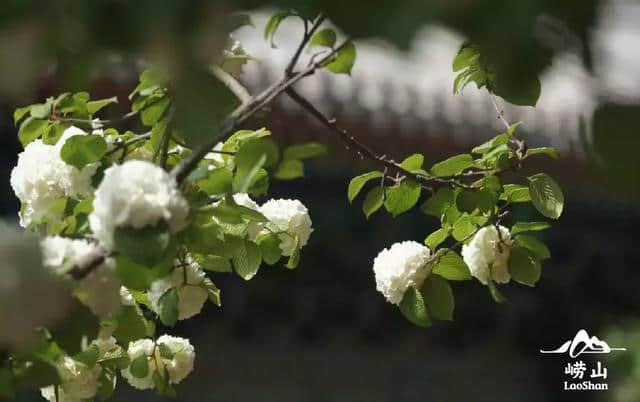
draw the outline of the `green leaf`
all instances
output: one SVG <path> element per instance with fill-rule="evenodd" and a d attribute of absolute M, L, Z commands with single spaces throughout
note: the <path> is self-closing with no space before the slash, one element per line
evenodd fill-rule
<path fill-rule="evenodd" d="M 399 306 L 401 313 L 411 322 L 415 325 L 422 327 L 427 327 L 431 325 L 431 323 L 423 297 L 419 290 L 413 287 L 408 287 Z"/>
<path fill-rule="evenodd" d="M 109 400 L 112 396 L 115 389 L 116 383 L 116 372 L 113 370 L 103 369 L 100 373 L 98 380 L 98 387 L 97 391 L 96 396 L 100 401 L 104 401 Z"/>
<path fill-rule="evenodd" d="M 551 157 L 555 159 L 559 159 L 559 155 L 556 149 L 552 147 L 542 147 L 538 148 L 528 148 L 525 154 L 525 158 L 532 156 L 541 154 L 550 156 Z"/>
<path fill-rule="evenodd" d="M 114 97 L 98 100 L 86 102 L 87 111 L 90 113 L 88 114 L 93 114 L 112 103 L 118 103 L 118 99 L 114 95 Z"/>
<path fill-rule="evenodd" d="M 159 312 L 158 312 L 160 320 L 165 326 L 173 327 L 177 323 L 179 314 L 178 303 L 179 302 L 178 297 L 177 289 L 173 288 L 164 293 L 160 298 L 158 302 L 159 306 Z"/>
<path fill-rule="evenodd" d="M 158 98 L 148 102 L 141 111 L 141 119 L 144 125 L 148 126 L 152 126 L 162 118 L 169 107 L 171 103 L 171 99 L 167 96 L 159 96 Z"/>
<path fill-rule="evenodd" d="M 350 182 L 348 188 L 348 195 L 349 203 L 353 201 L 367 182 L 373 179 L 382 177 L 384 173 L 377 171 L 373 171 L 354 177 Z"/>
<path fill-rule="evenodd" d="M 84 364 L 90 368 L 94 367 L 98 360 L 99 355 L 100 351 L 97 345 L 92 345 L 83 351 L 73 356 L 73 359 Z"/>
<path fill-rule="evenodd" d="M 298 266 L 300 258 L 300 253 L 299 236 L 296 234 L 294 237 L 294 248 L 287 262 L 286 267 L 290 269 L 294 269 Z"/>
<path fill-rule="evenodd" d="M 488 285 L 487 285 L 491 296 L 493 300 L 497 303 L 502 303 L 507 301 L 507 300 L 502 294 L 499 290 L 496 284 L 491 277 L 491 275 L 489 275 L 488 281 Z"/>
<path fill-rule="evenodd" d="M 159 350 L 160 354 L 161 357 L 168 360 L 172 360 L 174 357 L 176 353 L 164 343 L 158 343 L 157 346 Z"/>
<path fill-rule="evenodd" d="M 376 186 L 369 191 L 365 197 L 362 207 L 364 213 L 367 220 L 374 213 L 383 206 L 384 200 L 384 189 L 380 186 Z"/>
<path fill-rule="evenodd" d="M 350 74 L 355 62 L 356 56 L 356 46 L 351 42 L 344 46 L 338 51 L 334 60 L 324 66 L 325 69 L 333 73 L 340 74 Z"/>
<path fill-rule="evenodd" d="M 332 48 L 335 44 L 337 37 L 336 33 L 333 29 L 327 28 L 315 33 L 311 38 L 309 44 L 310 47 L 315 46 L 320 46 Z"/>
<path fill-rule="evenodd" d="M 493 192 L 489 190 L 469 190 L 463 189 L 458 194 L 456 198 L 456 206 L 459 211 L 471 213 L 477 212 L 482 213 L 493 211 L 494 208 L 497 202 L 497 195 Z"/>
<path fill-rule="evenodd" d="M 421 211 L 426 214 L 434 216 L 439 219 L 441 219 L 444 213 L 454 204 L 455 196 L 453 189 L 449 187 L 442 187 L 431 197 L 424 202 L 421 207 Z"/>
<path fill-rule="evenodd" d="M 273 265 L 279 261 L 282 255 L 282 251 L 280 247 L 281 240 L 277 234 L 273 233 L 268 234 L 260 236 L 257 241 L 261 251 L 262 257 L 265 263 L 269 265 Z"/>
<path fill-rule="evenodd" d="M 228 193 L 232 191 L 232 186 L 233 174 L 229 169 L 223 168 L 219 168 L 211 171 L 207 174 L 206 178 L 197 182 L 198 187 L 208 195 L 216 195 Z"/>
<path fill-rule="evenodd" d="M 541 274 L 541 269 L 540 262 L 525 248 L 516 246 L 511 249 L 508 265 L 510 274 L 513 280 L 522 284 L 534 287 Z"/>
<path fill-rule="evenodd" d="M 237 192 L 246 192 L 255 176 L 263 166 L 267 167 L 276 164 L 280 155 L 277 146 L 270 140 L 261 138 L 248 141 L 242 145 L 235 155 L 235 162 L 237 169 L 236 177 L 234 179 L 234 190 Z"/>
<path fill-rule="evenodd" d="M 520 233 L 532 231 L 539 231 L 547 229 L 551 227 L 550 223 L 544 222 L 518 222 L 511 228 L 511 234 L 514 235 Z"/>
<path fill-rule="evenodd" d="M 418 154 L 416 153 L 404 159 L 402 163 L 401 162 L 401 167 L 409 171 L 415 171 L 421 169 L 424 162 L 424 157 L 422 154 Z"/>
<path fill-rule="evenodd" d="M 519 235 L 515 237 L 515 244 L 519 246 L 527 249 L 536 259 L 541 260 L 550 258 L 551 254 L 547 246 L 535 237 L 527 235 Z"/>
<path fill-rule="evenodd" d="M 52 107 L 53 102 L 50 100 L 45 103 L 41 104 L 37 104 L 32 106 L 30 112 L 31 116 L 37 119 L 48 119 L 50 115 Z"/>
<path fill-rule="evenodd" d="M 523 202 L 527 202 L 531 201 L 529 187 L 515 184 L 505 184 L 503 187 L 503 192 L 500 196 L 500 200 L 508 201 L 514 203 Z"/>
<path fill-rule="evenodd" d="M 476 166 L 472 156 L 469 154 L 460 154 L 447 159 L 432 166 L 431 171 L 432 174 L 439 177 L 454 176 L 471 167 Z"/>
<path fill-rule="evenodd" d="M 274 173 L 274 177 L 281 180 L 290 180 L 303 177 L 304 175 L 304 169 L 303 162 L 299 160 L 295 159 L 284 159 L 278 166 Z"/>
<path fill-rule="evenodd" d="M 469 215 L 463 215 L 454 223 L 452 231 L 452 236 L 455 240 L 460 241 L 464 241 L 472 234 L 476 231 L 477 226 Z"/>
<path fill-rule="evenodd" d="M 221 306 L 221 292 L 209 278 L 204 278 L 203 283 L 208 293 L 209 300 L 215 305 L 219 307 Z"/>
<path fill-rule="evenodd" d="M 562 213 L 564 201 L 564 197 L 562 191 L 557 183 L 550 177 L 542 172 L 533 176 L 529 177 L 529 187 L 532 203 L 541 214 L 549 218 L 555 219 L 559 218 Z"/>
<path fill-rule="evenodd" d="M 115 257 L 116 263 L 116 272 L 119 278 L 125 287 L 132 289 L 143 290 L 147 290 L 152 282 L 157 279 L 163 274 L 167 274 L 170 269 L 169 261 L 167 256 L 167 261 L 162 261 L 167 265 L 165 266 L 159 265 L 159 266 L 152 268 L 146 265 L 141 264 L 134 261 L 130 258 L 124 255 L 118 255 Z"/>
<path fill-rule="evenodd" d="M 146 378 L 149 374 L 149 369 L 148 358 L 146 354 L 144 354 L 132 360 L 129 369 L 132 375 L 137 378 Z"/>
<path fill-rule="evenodd" d="M 444 250 L 442 255 L 438 259 L 432 269 L 432 273 L 440 276 L 448 280 L 456 280 L 458 281 L 471 279 L 470 270 L 461 257 L 455 252 L 451 250 Z"/>
<path fill-rule="evenodd" d="M 303 144 L 292 145 L 284 149 L 283 154 L 283 159 L 296 159 L 301 160 L 323 156 L 327 154 L 327 146 L 314 142 L 310 142 Z"/>
<path fill-rule="evenodd" d="M 168 226 L 164 223 L 159 223 L 154 226 L 147 226 L 139 229 L 135 229 L 130 227 L 123 227 L 117 228 L 114 234 L 114 251 L 131 258 L 134 262 L 150 267 L 155 265 L 165 257 L 165 253 L 169 246 L 171 238 Z"/>
<path fill-rule="evenodd" d="M 274 41 L 274 36 L 281 22 L 286 18 L 292 14 L 288 12 L 280 12 L 275 14 L 271 16 L 267 23 L 265 27 L 264 34 L 264 40 L 270 40 L 271 47 L 274 48 L 276 47 Z"/>
<path fill-rule="evenodd" d="M 483 155 L 491 151 L 501 145 L 507 144 L 510 136 L 506 133 L 502 133 L 493 138 L 486 142 L 472 149 L 472 153 L 477 154 L 481 154 Z"/>
<path fill-rule="evenodd" d="M 28 117 L 21 125 L 18 133 L 18 137 L 24 148 L 28 144 L 42 135 L 47 128 L 49 124 L 47 120 L 36 119 L 32 117 Z"/>
<path fill-rule="evenodd" d="M 160 397 L 176 398 L 176 392 L 173 386 L 169 382 L 169 377 L 166 366 L 162 372 L 159 370 L 155 370 L 152 376 L 153 381 L 155 390 Z"/>
<path fill-rule="evenodd" d="M 433 253 L 439 245 L 446 240 L 449 235 L 449 230 L 443 229 L 445 228 L 441 228 L 431 233 L 427 238 L 426 238 L 424 242 L 426 246 L 430 248 Z"/>
<path fill-rule="evenodd" d="M 260 248 L 255 243 L 245 240 L 243 246 L 238 248 L 234 254 L 232 260 L 235 271 L 239 276 L 246 280 L 252 279 L 257 273 L 261 263 L 262 259 Z"/>
<path fill-rule="evenodd" d="M 422 287 L 421 292 L 428 310 L 428 313 L 430 317 L 441 320 L 453 320 L 454 303 L 454 299 L 451 287 L 448 282 L 448 281 L 435 274 L 432 274 L 427 277 Z"/>
<path fill-rule="evenodd" d="M 399 183 L 386 189 L 386 198 L 384 204 L 387 211 L 395 217 L 411 209 L 417 202 L 420 196 L 421 190 L 421 186 L 415 181 L 411 179 L 405 179 Z"/>
<path fill-rule="evenodd" d="M 114 336 L 119 343 L 126 346 L 129 342 L 149 336 L 149 325 L 143 315 L 142 311 L 138 305 L 132 306 L 122 306 L 120 310 L 116 315 L 117 327 L 114 332 Z"/>
<path fill-rule="evenodd" d="M 13 116 L 14 120 L 14 124 L 17 125 L 26 115 L 34 105 L 27 105 L 29 106 L 22 107 L 15 109 Z"/>
<path fill-rule="evenodd" d="M 210 255 L 206 255 L 204 256 L 199 256 L 195 259 L 201 267 L 205 270 L 215 272 L 232 272 L 231 264 L 228 258 L 220 256 Z"/>
<path fill-rule="evenodd" d="M 63 161 L 68 164 L 75 167 L 80 170 L 89 164 L 100 161 L 107 151 L 107 145 L 105 141 L 101 136 L 95 135 L 76 135 L 67 139 L 60 151 L 60 155 Z"/>

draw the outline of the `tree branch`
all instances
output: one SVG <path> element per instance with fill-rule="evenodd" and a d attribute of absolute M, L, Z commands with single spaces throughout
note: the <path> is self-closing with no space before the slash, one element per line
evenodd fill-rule
<path fill-rule="evenodd" d="M 305 22 L 305 32 L 302 40 L 285 70 L 285 75 L 291 75 L 299 59 L 302 52 L 315 32 L 324 21 L 326 17 L 321 13 L 317 18 L 312 27 L 307 31 L 306 26 L 306 19 Z"/>

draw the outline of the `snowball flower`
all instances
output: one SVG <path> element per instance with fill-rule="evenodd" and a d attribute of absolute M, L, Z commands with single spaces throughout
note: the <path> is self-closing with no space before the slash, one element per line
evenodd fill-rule
<path fill-rule="evenodd" d="M 132 160 L 119 165 L 113 166 L 105 170 L 104 177 L 95 194 L 92 212 L 89 216 L 89 224 L 95 236 L 108 248 L 112 248 L 114 231 L 119 227 L 131 227 L 139 229 L 149 225 L 154 225 L 161 221 L 165 221 L 173 233 L 185 228 L 188 211 L 188 205 L 177 188 L 175 180 L 163 169 L 147 161 Z"/>
<path fill-rule="evenodd" d="M 151 301 L 153 311 L 159 313 L 160 309 L 159 300 L 168 291 L 173 288 L 177 289 L 178 301 L 179 320 L 183 320 L 194 316 L 200 312 L 209 295 L 207 290 L 204 284 L 205 274 L 201 267 L 190 259 L 186 259 L 186 267 L 181 266 L 177 266 L 174 270 L 171 275 L 153 282 L 149 291 L 149 297 Z"/>
<path fill-rule="evenodd" d="M 463 246 L 461 254 L 472 275 L 485 285 L 487 285 L 490 271 L 493 281 L 500 283 L 506 283 L 510 281 L 510 276 L 508 268 L 508 261 L 512 242 L 509 230 L 505 227 L 499 226 L 499 233 L 495 226 L 491 225 L 479 229 L 469 243 Z"/>
<path fill-rule="evenodd" d="M 297 235 L 299 239 L 299 247 L 301 248 L 306 245 L 313 230 L 311 220 L 306 207 L 298 200 L 281 199 L 275 200 L 271 199 L 262 205 L 259 210 L 270 222 L 266 224 L 266 228 L 265 233 L 274 232 L 286 232 L 278 234 L 281 241 L 280 246 L 283 256 L 290 256 L 294 250 L 295 246 L 295 241 L 294 237 Z"/>
<path fill-rule="evenodd" d="M 57 369 L 60 376 L 61 382 L 59 386 L 59 398 L 57 402 L 68 401 L 66 402 L 79 401 L 92 398 L 96 395 L 99 384 L 98 380 L 101 372 L 101 368 L 98 364 L 90 368 L 84 364 L 79 362 L 68 356 L 64 356 L 58 364 Z M 55 390 L 54 386 L 49 386 L 41 389 L 41 395 L 46 399 L 52 402 L 56 402 L 55 397 Z"/>
<path fill-rule="evenodd" d="M 120 282 L 115 272 L 115 267 L 112 259 L 107 259 L 104 263 L 94 269 L 85 277 L 77 283 L 73 293 L 81 302 L 87 306 L 98 316 L 103 318 L 116 311 L 120 304 Z M 67 264 L 75 264 L 87 258 L 91 255 L 101 252 L 100 246 L 83 239 L 73 239 L 57 236 L 48 236 L 41 241 L 44 265 L 50 268 L 63 270 Z"/>
<path fill-rule="evenodd" d="M 149 369 L 147 376 L 140 378 L 137 377 L 132 374 L 129 367 L 121 370 L 121 374 L 127 381 L 133 387 L 141 390 L 154 388 L 153 375 L 157 368 L 156 360 L 154 356 L 155 344 L 151 339 L 138 339 L 140 340 L 133 341 L 129 343 L 127 353 L 131 361 L 132 361 L 141 356 L 147 356 Z"/>
<path fill-rule="evenodd" d="M 25 227 L 46 217 L 53 221 L 57 218 L 50 210 L 57 200 L 63 197 L 78 199 L 91 194 L 92 190 L 91 179 L 98 167 L 97 163 L 87 165 L 81 170 L 64 162 L 60 156 L 60 152 L 67 139 L 76 135 L 85 135 L 84 131 L 72 126 L 66 130 L 55 145 L 44 144 L 40 139 L 35 140 L 28 144 L 18 156 L 18 162 L 11 172 L 10 183 L 16 195 L 24 205 L 20 215 L 20 226 Z"/>
<path fill-rule="evenodd" d="M 163 335 L 155 342 L 149 339 L 142 339 L 130 342 L 127 351 L 129 357 L 132 361 L 141 356 L 146 356 L 148 360 L 148 375 L 142 378 L 135 377 L 131 372 L 129 367 L 121 371 L 122 376 L 134 387 L 138 389 L 149 389 L 154 387 L 153 375 L 158 369 L 163 376 L 165 367 L 169 375 L 169 383 L 176 384 L 182 381 L 193 369 L 195 357 L 195 351 L 193 347 L 187 339 L 167 335 Z M 161 348 L 155 347 L 162 344 L 172 356 L 167 356 Z"/>
<path fill-rule="evenodd" d="M 376 289 L 383 294 L 390 303 L 398 305 L 402 300 L 408 287 L 420 288 L 431 270 L 431 266 L 426 266 L 430 256 L 430 250 L 423 245 L 414 241 L 406 241 L 394 244 L 388 249 L 383 249 L 374 260 L 373 268 L 376 282 Z"/>
<path fill-rule="evenodd" d="M 166 335 L 163 335 L 157 339 L 157 345 L 164 345 L 174 354 L 172 359 L 163 358 L 164 363 L 169 375 L 169 382 L 172 384 L 177 384 L 179 383 L 190 374 L 194 367 L 195 353 L 194 347 L 190 343 L 188 339 Z"/>

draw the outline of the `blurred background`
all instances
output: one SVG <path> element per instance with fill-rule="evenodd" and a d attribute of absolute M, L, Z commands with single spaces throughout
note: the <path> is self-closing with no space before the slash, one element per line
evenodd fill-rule
<path fill-rule="evenodd" d="M 465 37 L 488 42 L 505 52 L 513 75 L 541 74 L 542 94 L 536 108 L 503 105 L 505 116 L 511 123 L 522 119 L 524 136 L 531 146 L 551 145 L 559 149 L 561 159 L 540 158 L 530 169 L 547 172 L 561 183 L 566 198 L 564 214 L 551 230 L 539 233 L 553 255 L 543 266 L 543 276 L 535 289 L 511 284 L 503 289 L 510 302 L 494 305 L 486 288 L 474 281 L 453 283 L 456 305 L 453 322 L 440 322 L 426 330 L 412 326 L 376 291 L 372 270 L 373 259 L 381 249 L 401 240 L 422 241 L 439 223 L 416 210 L 393 219 L 380 211 L 366 222 L 358 199 L 350 207 L 345 193 L 350 178 L 373 167 L 346 149 L 339 140 L 284 97 L 277 100 L 264 117 L 254 119 L 248 127 L 268 127 L 281 146 L 315 140 L 331 147 L 329 157 L 310 162 L 304 179 L 272 183 L 270 198 L 298 198 L 309 208 L 315 229 L 297 270 L 264 266 L 253 282 L 220 274 L 214 280 L 222 289 L 223 309 L 207 306 L 202 314 L 175 327 L 175 334 L 190 337 L 197 350 L 196 371 L 178 387 L 178 400 L 189 401 L 533 401 L 640 401 L 640 311 L 640 250 L 638 246 L 640 166 L 636 155 L 640 142 L 636 119 L 640 116 L 640 3 L 634 0 L 570 1 L 558 6 L 531 0 L 520 2 L 468 2 L 467 8 L 435 2 L 397 2 L 394 8 L 375 0 L 365 12 L 358 1 L 339 11 L 339 1 L 324 4 L 337 27 L 357 38 L 358 57 L 351 77 L 319 73 L 303 81 L 297 89 L 362 142 L 398 160 L 416 152 L 424 153 L 427 165 L 468 149 L 496 135 L 502 129 L 488 94 L 472 85 L 454 97 L 451 61 Z M 128 112 L 127 95 L 135 86 L 141 64 L 136 53 L 146 45 L 155 54 L 180 47 L 181 41 L 204 34 L 200 27 L 215 28 L 216 13 L 198 14 L 203 2 L 180 6 L 168 1 L 131 6 L 119 1 L 97 1 L 95 6 L 47 5 L 32 10 L 10 0 L 0 7 L 0 153 L 0 212 L 7 220 L 15 220 L 19 206 L 8 183 L 20 149 L 12 119 L 13 109 L 74 88 L 88 89 L 93 98 L 117 96 L 121 103 L 107 112 L 116 115 Z M 285 20 L 275 37 L 276 49 L 263 39 L 262 29 L 271 11 L 252 1 L 223 6 L 251 8 L 253 24 L 234 33 L 246 52 L 257 59 L 246 65 L 241 80 L 255 93 L 279 78 L 303 32 L 299 20 Z M 542 356 L 538 350 L 558 347 L 582 328 L 615 346 L 629 349 L 611 359 L 596 355 L 582 359 L 591 365 L 600 360 L 608 369 L 609 391 L 563 391 L 568 356 Z M 136 392 L 125 385 L 117 388 L 114 401 L 159 400 L 154 394 Z M 516 208 L 513 219 L 539 219 L 532 208 Z M 533 40 L 550 44 L 543 53 L 518 53 L 518 49 L 534 49 Z M 343 23 L 358 12 L 363 13 L 356 24 Z M 20 400 L 39 400 L 37 393 L 20 395 Z M 196 20 L 198 29 L 181 29 Z M 92 63 L 99 58 L 102 68 L 94 69 Z"/>

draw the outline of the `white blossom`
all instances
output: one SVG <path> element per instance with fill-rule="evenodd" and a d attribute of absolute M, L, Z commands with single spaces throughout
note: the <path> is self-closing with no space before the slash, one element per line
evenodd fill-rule
<path fill-rule="evenodd" d="M 300 249 L 306 245 L 313 230 L 312 223 L 306 207 L 298 200 L 282 199 L 275 200 L 271 199 L 262 205 L 259 210 L 270 222 L 266 224 L 266 229 L 263 233 L 276 232 L 285 232 L 279 234 L 280 243 L 280 247 L 284 256 L 290 256 L 295 248 L 295 236 L 298 236 Z"/>
<path fill-rule="evenodd" d="M 161 221 L 165 221 L 173 233 L 185 228 L 188 211 L 188 205 L 177 188 L 175 180 L 163 169 L 147 161 L 132 160 L 106 169 L 103 180 L 96 190 L 93 205 L 93 210 L 89 217 L 90 226 L 95 236 L 108 248 L 112 248 L 114 231 L 119 227 L 131 227 L 138 229 L 150 225 L 154 225 Z"/>
<path fill-rule="evenodd" d="M 97 163 L 90 164 L 79 170 L 75 167 L 67 164 L 60 158 L 60 152 L 67 139 L 76 135 L 85 135 L 84 131 L 72 126 L 66 130 L 54 146 L 45 144 L 39 139 L 35 140 L 28 144 L 18 156 L 18 162 L 11 172 L 10 183 L 16 195 L 24 205 L 20 215 L 20 225 L 26 227 L 34 222 L 38 222 L 46 216 L 51 223 L 60 218 L 59 214 L 55 214 L 50 210 L 56 201 L 63 197 L 78 199 L 91 194 L 93 190 L 91 180 L 98 167 Z"/>
<path fill-rule="evenodd" d="M 169 375 L 169 382 L 172 384 L 177 384 L 179 383 L 190 374 L 194 367 L 195 353 L 194 347 L 190 343 L 188 339 L 166 335 L 162 335 L 157 341 L 158 344 L 165 345 L 174 355 L 172 359 L 163 359 Z"/>
<path fill-rule="evenodd" d="M 130 371 L 130 367 L 121 370 L 121 374 L 127 381 L 133 387 L 141 390 L 154 388 L 153 374 L 157 370 L 156 357 L 154 356 L 155 344 L 151 339 L 140 339 L 129 343 L 127 353 L 131 361 L 132 361 L 141 356 L 147 356 L 148 362 L 148 375 L 141 378 L 134 376 Z"/>
<path fill-rule="evenodd" d="M 492 280 L 498 283 L 507 283 L 511 280 L 508 268 L 508 261 L 512 242 L 509 230 L 505 227 L 499 226 L 499 234 L 495 226 L 491 225 L 479 229 L 469 243 L 463 246 L 461 253 L 465 262 L 469 268 L 472 276 L 476 278 L 482 283 L 487 285 L 489 276 L 490 269 Z"/>
<path fill-rule="evenodd" d="M 161 297 L 168 291 L 173 288 L 177 289 L 178 301 L 178 310 L 179 314 L 178 319 L 183 320 L 194 316 L 200 312 L 204 304 L 208 298 L 208 292 L 204 284 L 205 274 L 201 267 L 189 258 L 185 262 L 185 268 L 181 264 L 175 268 L 171 275 L 153 282 L 149 291 L 149 297 L 151 301 L 153 311 L 159 313 L 160 309 L 159 302 Z"/>
<path fill-rule="evenodd" d="M 113 259 L 107 259 L 104 263 L 95 268 L 76 284 L 73 293 L 81 302 L 87 306 L 99 317 L 106 317 L 117 310 L 120 304 L 120 282 L 115 272 L 115 265 Z M 93 254 L 101 252 L 100 246 L 83 239 L 72 239 L 59 236 L 48 236 L 41 241 L 43 256 L 43 265 L 53 269 L 60 269 L 64 272 L 64 267 L 78 263 Z"/>
<path fill-rule="evenodd" d="M 431 270 L 431 266 L 426 266 L 430 255 L 430 250 L 423 245 L 414 241 L 405 241 L 393 244 L 389 249 L 383 249 L 374 260 L 373 271 L 374 269 L 377 290 L 382 293 L 389 302 L 397 305 L 401 302 L 408 287 L 420 288 Z"/>
<path fill-rule="evenodd" d="M 68 356 L 64 356 L 57 365 L 57 370 L 61 380 L 58 391 L 59 395 L 58 402 L 67 402 L 80 401 L 92 398 L 96 395 L 99 384 L 98 380 L 101 372 L 101 368 L 98 364 L 90 368 L 84 364 L 79 362 Z M 55 402 L 55 387 L 52 385 L 41 389 L 41 395 L 50 401 Z"/>
<path fill-rule="evenodd" d="M 121 371 L 122 376 L 134 387 L 138 389 L 149 389 L 154 387 L 153 374 L 159 370 L 163 376 L 165 367 L 169 375 L 169 383 L 176 384 L 180 382 L 193 370 L 195 355 L 195 351 L 193 347 L 187 339 L 165 335 L 161 335 L 156 342 L 149 339 L 142 339 L 130 342 L 128 348 L 127 352 L 130 359 L 132 361 L 141 356 L 146 356 L 148 360 L 148 376 L 141 378 L 135 377 L 130 371 L 129 367 Z M 173 356 L 164 356 L 158 345 L 166 346 Z"/>
<path fill-rule="evenodd" d="M 122 306 L 135 306 L 136 302 L 132 294 L 126 287 L 122 286 L 121 286 L 119 291 L 120 293 L 120 302 Z"/>

